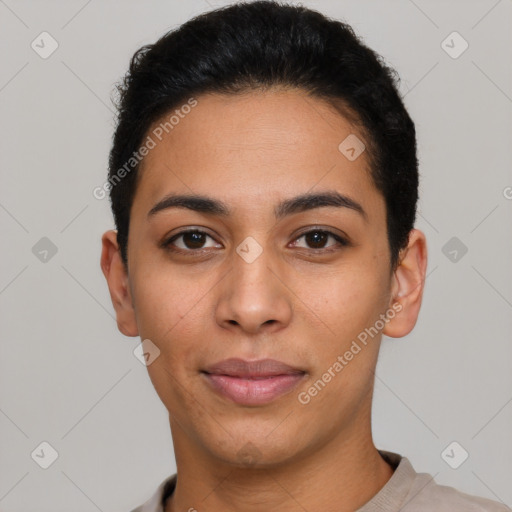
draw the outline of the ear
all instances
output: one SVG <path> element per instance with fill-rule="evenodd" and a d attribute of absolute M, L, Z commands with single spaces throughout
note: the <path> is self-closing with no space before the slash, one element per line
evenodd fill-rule
<path fill-rule="evenodd" d="M 138 335 L 138 328 L 136 322 L 135 313 L 129 285 L 128 272 L 122 260 L 121 255 L 117 241 L 117 230 L 109 230 L 102 235 L 102 249 L 100 265 L 108 284 L 111 298 L 116 314 L 118 328 L 124 335 L 133 337 Z"/>
<path fill-rule="evenodd" d="M 409 234 L 408 246 L 400 252 L 399 263 L 393 274 L 392 280 L 391 295 L 389 307 L 393 309 L 396 313 L 386 324 L 382 332 L 389 337 L 402 337 L 408 334 L 415 326 L 421 306 L 427 266 L 427 256 L 426 237 L 420 230 L 412 229 Z"/>

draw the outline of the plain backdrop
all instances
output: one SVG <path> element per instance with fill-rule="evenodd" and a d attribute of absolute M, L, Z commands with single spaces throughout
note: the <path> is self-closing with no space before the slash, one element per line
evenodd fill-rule
<path fill-rule="evenodd" d="M 230 2 L 162 0 L 137 1 L 87 0 L 48 1 L 0 0 L 0 123 L 2 264 L 0 270 L 1 345 L 0 370 L 0 510 L 14 512 L 99 511 L 126 512 L 145 501 L 164 478 L 176 471 L 167 413 L 153 389 L 146 369 L 132 353 L 140 341 L 118 333 L 107 286 L 99 266 L 102 232 L 114 227 L 107 199 L 95 200 L 92 189 L 104 183 L 114 120 L 111 96 L 134 51 L 195 15 Z M 399 72 L 405 103 L 417 127 L 421 178 L 421 197 L 417 227 L 425 231 L 429 246 L 429 267 L 422 310 L 415 330 L 404 339 L 385 338 L 377 370 L 373 426 L 377 447 L 407 455 L 417 471 L 429 472 L 441 483 L 512 505 L 512 285 L 512 147 L 511 143 L 512 109 L 512 0 L 416 1 L 321 0 L 302 3 L 348 23 Z M 453 457 L 469 456 L 456 470 L 449 466 L 442 454 L 452 442 Z M 45 470 L 37 453 L 51 457 L 54 449 L 57 459 Z M 57 43 L 59 47 L 46 59 L 40 55 Z"/>

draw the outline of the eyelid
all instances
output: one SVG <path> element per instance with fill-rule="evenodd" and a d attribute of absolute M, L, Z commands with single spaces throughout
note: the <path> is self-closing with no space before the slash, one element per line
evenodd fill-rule
<path fill-rule="evenodd" d="M 350 239 L 348 235 L 339 229 L 336 229 L 331 227 L 319 225 L 309 225 L 299 230 L 298 234 L 295 234 L 295 239 L 311 232 L 323 232 L 335 236 L 345 239 L 348 242 Z"/>

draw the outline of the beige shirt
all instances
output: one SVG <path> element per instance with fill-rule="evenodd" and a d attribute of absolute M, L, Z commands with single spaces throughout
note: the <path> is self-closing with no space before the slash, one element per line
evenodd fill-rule
<path fill-rule="evenodd" d="M 380 450 L 379 452 L 395 469 L 391 478 L 373 498 L 355 512 L 498 512 L 511 512 L 512 509 L 498 502 L 466 494 L 450 487 L 437 484 L 429 474 L 416 472 L 407 458 L 394 453 Z M 177 474 L 173 474 L 163 481 L 149 500 L 131 512 L 164 512 L 166 499 L 171 495 L 175 487 Z"/>

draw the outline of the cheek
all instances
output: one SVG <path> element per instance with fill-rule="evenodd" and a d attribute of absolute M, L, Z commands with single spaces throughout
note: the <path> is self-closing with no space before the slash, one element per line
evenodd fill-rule
<path fill-rule="evenodd" d="M 380 335 L 369 336 L 365 330 L 373 326 L 385 307 L 383 298 L 386 290 L 384 282 L 375 272 L 357 273 L 352 270 L 345 276 L 340 274 L 328 280 L 329 286 L 313 297 L 312 310 L 319 311 L 322 322 L 330 328 L 321 330 L 325 333 L 323 343 L 315 343 L 314 353 L 317 361 L 314 374 L 305 390 L 306 399 L 311 398 L 311 408 L 317 408 L 319 417 L 326 411 L 331 415 L 334 424 L 339 425 L 354 415 L 361 405 L 367 403 L 366 398 L 371 392 L 374 372 L 380 345 Z"/>
<path fill-rule="evenodd" d="M 135 277 L 134 296 L 137 323 L 141 337 L 152 339 L 157 345 L 161 344 L 163 348 L 176 334 L 185 328 L 189 328 L 206 302 L 201 300 L 211 285 L 207 282 L 194 282 L 194 279 L 175 273 L 167 272 L 159 267 L 163 271 L 146 272 L 142 275 Z M 204 315 L 201 321 L 205 322 Z"/>
<path fill-rule="evenodd" d="M 165 268 L 159 266 L 158 271 L 149 269 L 135 281 L 136 319 L 141 339 L 149 339 L 160 349 L 160 361 L 163 365 L 152 364 L 148 368 L 149 373 L 162 374 L 158 382 L 174 377 L 180 381 L 192 377 L 197 371 L 198 354 L 203 359 L 209 359 L 211 331 L 214 320 L 210 293 L 219 279 L 215 276 L 206 277 L 183 272 L 171 272 L 170 268 L 166 276 Z M 165 374 L 170 371 L 171 376 Z"/>
<path fill-rule="evenodd" d="M 369 267 L 362 266 L 356 270 L 352 268 L 339 271 L 323 278 L 324 286 L 318 286 L 318 281 L 314 294 L 309 286 L 309 292 L 303 296 L 307 298 L 307 303 L 328 330 L 324 326 L 323 330 L 329 338 L 334 340 L 333 349 L 340 350 L 356 338 L 361 331 L 373 324 L 385 307 L 387 291 L 386 282 L 376 270 L 368 270 Z"/>
<path fill-rule="evenodd" d="M 193 417 L 196 413 L 186 383 L 197 374 L 197 353 L 206 354 L 208 349 L 206 334 L 208 319 L 207 302 L 204 295 L 211 285 L 204 289 L 195 288 L 183 279 L 160 279 L 153 281 L 147 277 L 138 288 L 137 300 L 139 305 L 136 315 L 141 339 L 150 339 L 158 348 L 160 352 L 157 358 L 147 368 L 149 376 L 157 393 L 162 401 L 170 411 L 189 411 L 184 415 Z"/>

